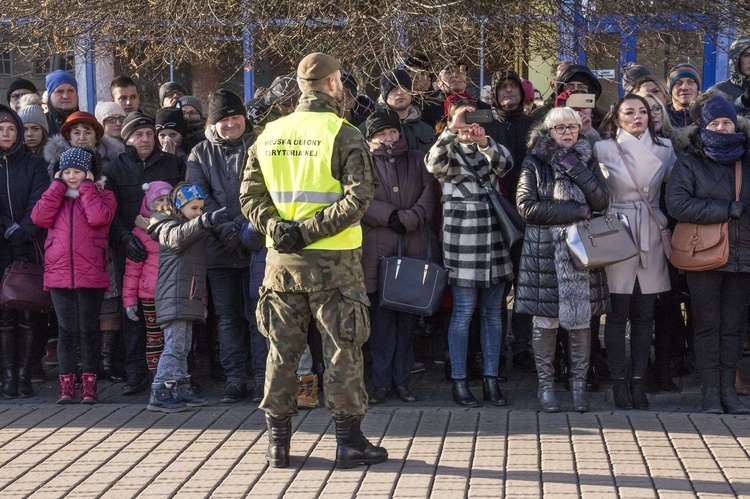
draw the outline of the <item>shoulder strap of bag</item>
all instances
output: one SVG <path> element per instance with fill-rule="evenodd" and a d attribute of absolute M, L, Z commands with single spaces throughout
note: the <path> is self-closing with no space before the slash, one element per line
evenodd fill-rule
<path fill-rule="evenodd" d="M 455 149 L 464 161 L 467 169 L 471 172 L 478 182 L 483 189 L 489 193 L 493 190 L 493 186 L 491 185 L 480 176 L 467 157 L 464 152 L 459 145 Z"/>
<path fill-rule="evenodd" d="M 642 189 L 636 180 L 633 173 L 630 165 L 626 158 L 622 149 L 618 141 L 614 140 L 620 155 L 632 181 L 636 188 L 639 194 L 647 208 L 652 218 L 656 223 L 660 230 L 664 230 L 664 228 L 657 218 L 654 211 L 651 206 L 644 193 Z"/>

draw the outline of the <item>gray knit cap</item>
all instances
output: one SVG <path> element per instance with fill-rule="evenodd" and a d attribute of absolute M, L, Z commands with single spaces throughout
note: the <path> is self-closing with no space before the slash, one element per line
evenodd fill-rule
<path fill-rule="evenodd" d="M 48 136 L 49 132 L 48 123 L 42 107 L 38 105 L 28 105 L 21 108 L 18 112 L 18 114 L 24 124 L 33 123 L 39 125 L 45 132 Z"/>

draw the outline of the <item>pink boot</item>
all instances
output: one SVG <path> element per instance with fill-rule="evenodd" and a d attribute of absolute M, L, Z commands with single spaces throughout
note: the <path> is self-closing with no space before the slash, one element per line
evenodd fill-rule
<path fill-rule="evenodd" d="M 98 402 L 97 389 L 97 379 L 96 374 L 88 373 L 83 373 L 82 378 L 81 388 L 81 392 L 82 396 L 81 401 L 82 404 L 94 404 Z"/>
<path fill-rule="evenodd" d="M 60 383 L 60 393 L 59 397 L 57 401 L 58 404 L 71 404 L 75 402 L 75 374 L 69 374 L 65 375 L 59 375 Z"/>

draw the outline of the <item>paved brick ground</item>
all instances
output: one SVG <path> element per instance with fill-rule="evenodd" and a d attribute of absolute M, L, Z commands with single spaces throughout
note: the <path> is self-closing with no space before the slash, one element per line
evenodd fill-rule
<path fill-rule="evenodd" d="M 372 409 L 364 421 L 364 433 L 389 449 L 390 461 L 373 467 L 350 470 L 333 470 L 335 439 L 330 418 L 322 408 L 301 413 L 294 421 L 291 468 L 280 470 L 265 465 L 265 425 L 262 413 L 250 402 L 232 406 L 218 405 L 219 384 L 207 386 L 213 406 L 167 416 L 145 410 L 146 396 L 126 397 L 119 395 L 120 386 L 101 382 L 102 403 L 95 406 L 55 406 L 56 386 L 50 381 L 40 386 L 32 399 L 0 402 L 0 497 L 102 497 L 120 499 L 131 497 L 286 497 L 541 497 L 717 497 L 750 496 L 750 417 L 695 414 L 700 399 L 695 379 L 685 378 L 682 393 L 650 395 L 652 411 L 614 411 L 606 391 L 591 394 L 594 412 L 583 414 L 569 413 L 541 414 L 536 411 L 534 376 L 510 371 L 510 380 L 505 385 L 512 404 L 507 408 L 458 409 L 450 402 L 450 385 L 443 379 L 442 370 L 436 367 L 413 378 L 420 402 L 408 405 L 395 400 Z M 562 405 L 570 404 L 566 393 L 559 387 Z"/>

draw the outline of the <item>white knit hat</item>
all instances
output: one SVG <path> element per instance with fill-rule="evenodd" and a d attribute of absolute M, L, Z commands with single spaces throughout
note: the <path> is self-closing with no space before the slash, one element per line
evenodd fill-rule
<path fill-rule="evenodd" d="M 18 114 L 24 124 L 31 123 L 37 124 L 44 130 L 46 134 L 49 134 L 48 122 L 41 106 L 37 105 L 27 105 L 19 109 Z"/>
<path fill-rule="evenodd" d="M 104 126 L 104 120 L 110 117 L 115 116 L 126 116 L 126 114 L 122 107 L 118 103 L 112 102 L 97 102 L 95 109 L 95 115 L 98 122 Z"/>

